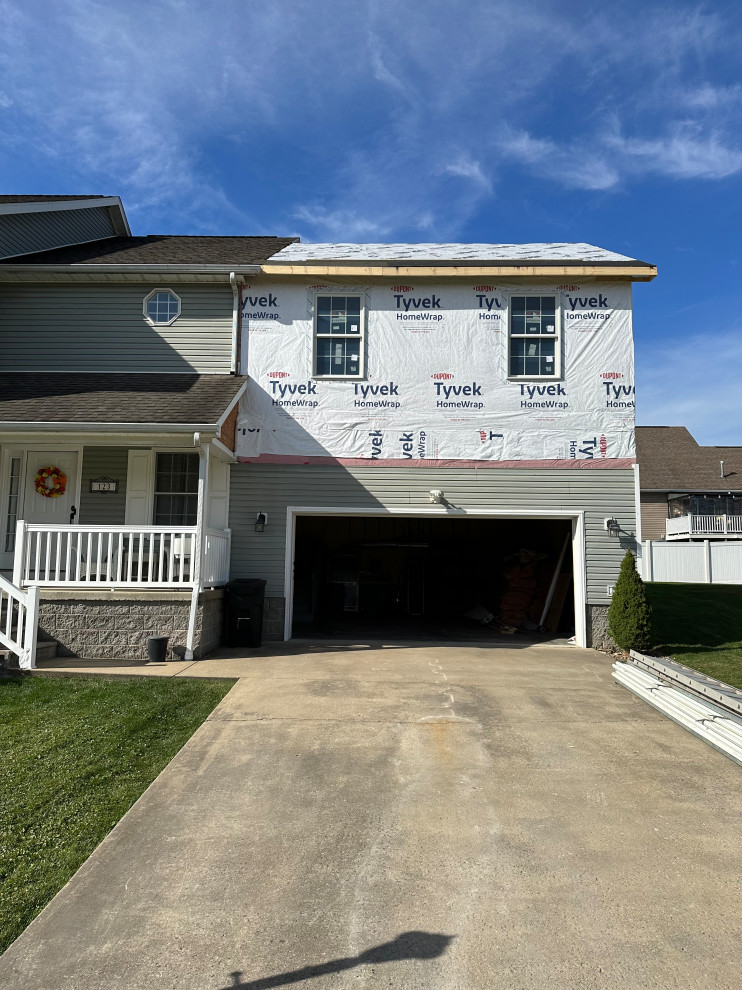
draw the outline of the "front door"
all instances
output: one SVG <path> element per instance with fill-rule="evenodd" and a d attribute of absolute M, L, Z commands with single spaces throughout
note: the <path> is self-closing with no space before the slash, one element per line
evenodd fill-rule
<path fill-rule="evenodd" d="M 26 475 L 24 491 L 23 517 L 26 522 L 48 525 L 64 525 L 69 523 L 71 511 L 76 499 L 78 460 L 78 451 L 55 449 L 57 450 L 29 450 L 27 456 Z M 50 497 L 39 494 L 36 489 L 35 479 L 39 470 L 50 466 L 58 468 L 66 477 L 64 493 L 57 497 Z"/>
<path fill-rule="evenodd" d="M 21 518 L 27 522 L 53 526 L 69 524 L 71 511 L 76 499 L 79 463 L 79 453 L 75 450 L 63 450 L 57 449 L 30 449 L 10 458 L 10 473 L 20 472 L 17 479 L 11 478 L 6 487 L 4 500 L 2 546 L 0 550 L 0 570 L 12 570 L 15 521 Z M 41 495 L 36 490 L 35 478 L 39 470 L 51 466 L 58 468 L 66 477 L 64 493 L 54 498 Z"/>

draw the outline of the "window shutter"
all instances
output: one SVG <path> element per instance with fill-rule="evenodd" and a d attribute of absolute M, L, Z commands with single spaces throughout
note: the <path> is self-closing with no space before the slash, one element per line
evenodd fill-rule
<path fill-rule="evenodd" d="M 154 466 L 154 450 L 128 450 L 128 463 L 125 520 L 126 525 L 151 525 L 153 516 Z"/>

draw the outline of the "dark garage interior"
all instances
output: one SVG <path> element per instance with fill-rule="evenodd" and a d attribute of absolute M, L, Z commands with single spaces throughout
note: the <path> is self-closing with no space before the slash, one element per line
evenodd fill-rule
<path fill-rule="evenodd" d="M 301 516 L 296 519 L 293 626 L 293 637 L 340 635 L 484 639 L 521 635 L 571 636 L 574 632 L 574 595 L 572 571 L 571 523 L 566 520 L 549 520 L 387 516 Z"/>

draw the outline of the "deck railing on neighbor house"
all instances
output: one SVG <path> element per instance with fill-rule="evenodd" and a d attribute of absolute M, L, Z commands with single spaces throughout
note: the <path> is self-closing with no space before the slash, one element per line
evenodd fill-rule
<path fill-rule="evenodd" d="M 666 519 L 666 536 L 667 540 L 680 539 L 685 539 L 689 537 L 735 538 L 742 537 L 742 515 L 731 515 L 727 514 L 711 515 L 689 514 L 689 515 Z"/>
<path fill-rule="evenodd" d="M 23 587 L 90 588 L 94 586 L 112 588 L 201 588 L 225 584 L 229 577 L 230 531 L 205 528 L 201 534 L 195 526 L 166 527 L 154 526 L 103 526 L 30 524 L 18 521 L 14 562 L 14 584 Z M 197 560 L 198 546 L 202 548 L 201 561 Z"/>

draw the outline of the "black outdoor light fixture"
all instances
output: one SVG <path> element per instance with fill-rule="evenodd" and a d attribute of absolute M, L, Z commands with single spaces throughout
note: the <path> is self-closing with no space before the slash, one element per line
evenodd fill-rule
<path fill-rule="evenodd" d="M 263 512 L 258 512 L 256 517 L 255 528 L 255 532 L 259 533 L 264 531 L 266 525 L 268 520 L 267 514 Z"/>
<path fill-rule="evenodd" d="M 620 531 L 620 526 L 618 522 L 615 518 L 604 518 L 604 527 L 608 532 L 610 537 L 619 537 Z"/>

